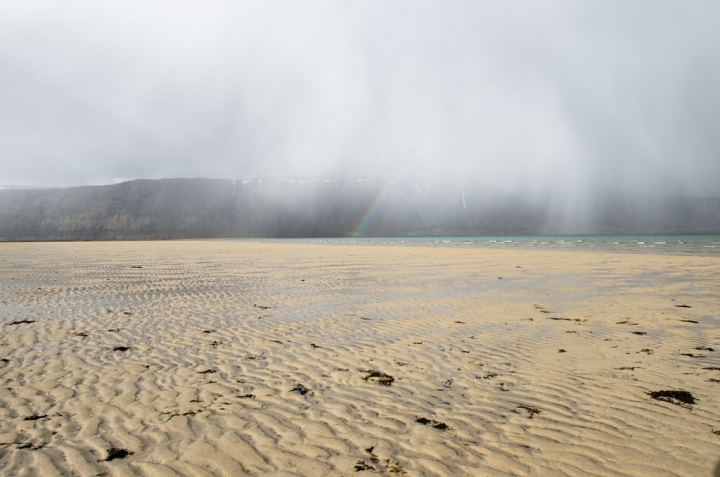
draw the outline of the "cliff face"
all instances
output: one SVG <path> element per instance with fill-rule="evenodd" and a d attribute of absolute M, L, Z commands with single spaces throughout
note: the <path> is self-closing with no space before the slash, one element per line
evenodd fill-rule
<path fill-rule="evenodd" d="M 26 190 L 0 190 L 0 240 L 71 240 L 216 237 L 226 235 L 230 226 L 229 219 L 232 209 L 232 180 L 186 179 L 167 179 L 163 180 L 140 180 L 105 186 L 93 186 L 62 189 Z"/>
<path fill-rule="evenodd" d="M 597 228 L 604 232 L 617 233 L 720 233 L 720 197 L 659 197 L 633 196 L 616 193 L 607 195 L 601 199 L 597 200 L 593 216 Z"/>
<path fill-rule="evenodd" d="M 56 189 L 0 190 L 0 240 L 82 240 L 238 237 L 339 237 L 359 234 L 365 236 L 422 236 L 585 233 L 720 233 L 720 198 L 647 198 L 609 194 L 593 202 L 595 206 L 585 214 L 582 222 L 560 221 L 554 218 L 547 207 L 533 205 L 515 196 L 477 186 L 468 186 L 461 192 L 453 188 L 406 182 L 334 177 L 310 179 L 257 179 L 241 181 L 198 179 L 138 180 L 113 185 Z"/>
<path fill-rule="evenodd" d="M 417 184 L 412 182 L 397 183 L 383 179 L 330 178 L 305 180 L 261 179 L 237 182 L 233 218 L 234 235 L 245 237 L 295 237 L 350 236 L 358 233 L 365 236 L 467 235 L 478 234 L 527 233 L 542 228 L 546 220 L 546 212 L 506 194 L 496 194 L 491 197 L 479 192 L 472 194 L 457 193 L 448 188 Z"/>

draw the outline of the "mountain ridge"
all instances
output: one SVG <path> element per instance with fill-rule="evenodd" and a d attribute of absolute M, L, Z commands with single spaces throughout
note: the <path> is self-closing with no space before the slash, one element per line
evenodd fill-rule
<path fill-rule="evenodd" d="M 545 203 L 534 204 L 518 196 L 473 183 L 460 190 L 451 186 L 426 184 L 405 180 L 335 176 L 289 178 L 267 177 L 240 180 L 199 178 L 183 179 L 141 179 L 110 185 L 39 189 L 0 189 L 0 241 L 84 240 L 118 240 L 251 237 L 262 238 L 377 236 L 509 235 L 576 233 L 720 233 L 720 198 L 653 197 L 607 194 L 595 200 L 582 220 L 562 218 Z"/>

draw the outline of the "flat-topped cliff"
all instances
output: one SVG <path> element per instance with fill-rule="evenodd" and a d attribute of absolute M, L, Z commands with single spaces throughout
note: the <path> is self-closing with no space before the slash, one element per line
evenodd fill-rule
<path fill-rule="evenodd" d="M 0 240 L 86 240 L 250 237 L 432 236 L 583 233 L 720 233 L 720 198 L 640 197 L 609 194 L 595 201 L 582 220 L 561 218 L 546 205 L 534 204 L 514 195 L 480 186 L 455 187 L 373 178 L 326 177 L 295 179 L 261 178 L 246 180 L 190 179 L 137 180 L 111 185 L 48 189 L 0 189 Z"/>

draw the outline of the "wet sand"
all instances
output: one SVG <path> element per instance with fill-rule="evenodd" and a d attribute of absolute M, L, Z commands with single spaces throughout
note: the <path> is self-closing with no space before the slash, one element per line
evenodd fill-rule
<path fill-rule="evenodd" d="M 481 475 L 554 476 L 558 475 L 711 476 L 720 453 L 720 258 L 580 252 L 325 245 L 207 241 L 168 242 L 0 243 L 0 475 L 155 475 L 159 476 L 264 475 Z M 684 394 L 650 394 L 659 391 L 688 391 Z"/>

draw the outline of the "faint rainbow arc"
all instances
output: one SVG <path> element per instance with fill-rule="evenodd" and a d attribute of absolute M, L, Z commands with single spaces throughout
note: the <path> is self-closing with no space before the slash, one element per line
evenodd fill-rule
<path fill-rule="evenodd" d="M 388 193 L 391 188 L 385 183 L 377 195 L 373 200 L 365 213 L 363 217 L 358 224 L 353 230 L 351 234 L 352 237 L 355 238 L 359 237 L 368 223 L 377 211 L 378 207 L 384 200 Z"/>
<path fill-rule="evenodd" d="M 354 239 L 360 235 L 370 220 L 374 216 L 377 211 L 378 207 L 384 200 L 393 188 L 397 188 L 396 182 L 398 181 L 403 182 L 408 176 L 413 167 L 413 162 L 407 162 L 398 176 L 396 176 L 395 180 L 385 180 L 380 191 L 371 204 L 360 222 L 353 230 L 351 235 Z"/>

